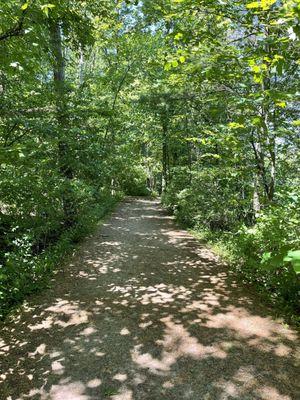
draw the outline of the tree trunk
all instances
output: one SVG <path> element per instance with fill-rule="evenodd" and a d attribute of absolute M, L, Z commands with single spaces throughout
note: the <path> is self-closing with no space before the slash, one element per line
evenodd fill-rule
<path fill-rule="evenodd" d="M 267 198 L 269 199 L 269 185 L 267 177 L 267 173 L 265 163 L 265 157 L 264 153 L 260 140 L 255 141 L 253 137 L 251 141 L 251 142 L 255 157 L 256 167 L 258 175 L 261 179 L 262 185 Z"/>
<path fill-rule="evenodd" d="M 85 64 L 84 59 L 84 54 L 82 48 L 80 48 L 79 64 L 78 68 L 79 86 L 82 86 L 84 82 L 84 68 Z"/>
<path fill-rule="evenodd" d="M 164 121 L 162 125 L 163 129 L 163 133 L 162 150 L 162 192 L 164 192 L 165 191 L 167 187 L 169 182 L 168 175 L 168 140 L 167 123 Z"/>
<path fill-rule="evenodd" d="M 60 22 L 51 20 L 49 26 L 52 49 L 53 65 L 53 74 L 55 95 L 57 127 L 59 140 L 58 141 L 58 155 L 60 171 L 65 181 L 66 185 L 62 196 L 62 200 L 64 213 L 64 222 L 66 226 L 70 226 L 74 224 L 75 214 L 75 208 L 71 186 L 71 181 L 73 178 L 73 170 L 70 164 L 70 152 L 68 143 L 66 139 L 66 135 L 68 131 L 69 125 L 65 81 L 65 65 L 63 53 Z"/>
<path fill-rule="evenodd" d="M 258 217 L 261 210 L 261 207 L 259 193 L 259 181 L 258 174 L 256 173 L 254 174 L 254 178 L 253 187 L 254 185 L 253 192 L 253 212 L 255 219 Z"/>
<path fill-rule="evenodd" d="M 267 196 L 269 202 L 272 202 L 274 197 L 275 191 L 276 162 L 276 148 L 275 139 L 270 130 L 270 122 L 271 112 L 269 104 L 265 103 L 262 107 L 262 120 L 263 122 L 262 127 L 262 131 L 266 144 L 268 156 L 270 162 L 269 173 L 268 187 Z M 268 64 L 266 75 L 263 79 L 262 85 L 262 89 L 263 93 L 271 89 L 271 81 L 270 76 L 271 72 L 270 70 L 271 66 Z M 266 39 L 265 51 L 268 57 L 272 58 L 272 52 L 269 44 Z M 267 27 L 265 30 L 265 36 L 267 40 L 270 35 L 269 29 Z"/>

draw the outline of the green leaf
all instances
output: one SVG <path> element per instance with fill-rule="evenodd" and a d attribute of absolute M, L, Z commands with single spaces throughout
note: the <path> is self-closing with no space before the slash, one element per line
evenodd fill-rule
<path fill-rule="evenodd" d="M 246 5 L 246 8 L 251 9 L 256 8 L 260 8 L 260 3 L 257 1 L 249 3 Z"/>
<path fill-rule="evenodd" d="M 41 6 L 41 9 L 46 16 L 48 17 L 49 15 L 49 10 L 53 9 L 56 6 L 53 4 L 45 4 Z"/>
<path fill-rule="evenodd" d="M 257 1 L 249 3 L 245 6 L 249 9 L 253 9 L 260 8 L 266 11 L 275 3 L 276 3 L 276 0 L 260 0 L 262 1 Z"/>
<path fill-rule="evenodd" d="M 0 274 L 0 281 L 6 281 L 8 278 L 8 276 L 4 274 Z"/>
<path fill-rule="evenodd" d="M 252 120 L 252 124 L 256 126 L 260 126 L 262 124 L 262 120 L 261 117 L 253 117 Z"/>
<path fill-rule="evenodd" d="M 176 40 L 180 40 L 183 36 L 183 34 L 181 33 L 177 33 L 174 38 Z"/>
<path fill-rule="evenodd" d="M 22 9 L 23 11 L 27 9 L 29 5 L 29 3 L 28 2 L 24 3 L 21 7 L 21 11 Z"/>
<path fill-rule="evenodd" d="M 268 253 L 263 253 L 261 261 L 261 263 L 265 263 L 265 262 L 269 261 L 272 255 L 272 253 L 270 252 L 266 252 Z"/>
<path fill-rule="evenodd" d="M 275 3 L 276 3 L 277 0 L 261 0 L 261 6 L 263 10 L 267 10 Z"/>
<path fill-rule="evenodd" d="M 292 265 L 296 274 L 299 274 L 300 272 L 300 250 L 295 250 L 297 251 L 289 251 L 286 256 L 283 260 L 285 262 L 290 262 Z"/>
<path fill-rule="evenodd" d="M 281 253 L 273 255 L 271 252 L 266 252 L 268 253 L 264 253 L 261 260 L 262 268 L 266 270 L 272 270 L 277 269 L 282 266 L 283 262 L 283 254 Z"/>
<path fill-rule="evenodd" d="M 237 129 L 244 128 L 246 127 L 242 124 L 236 122 L 232 122 L 228 124 L 228 127 L 232 129 Z"/>
<path fill-rule="evenodd" d="M 285 108 L 287 104 L 286 103 L 285 101 L 280 101 L 282 102 L 276 102 L 276 105 L 281 108 Z"/>
<path fill-rule="evenodd" d="M 261 71 L 261 67 L 259 65 L 255 65 L 252 67 L 252 71 L 255 73 L 260 73 Z"/>
<path fill-rule="evenodd" d="M 254 82 L 257 83 L 257 84 L 262 83 L 263 80 L 261 75 L 255 75 L 254 78 Z"/>

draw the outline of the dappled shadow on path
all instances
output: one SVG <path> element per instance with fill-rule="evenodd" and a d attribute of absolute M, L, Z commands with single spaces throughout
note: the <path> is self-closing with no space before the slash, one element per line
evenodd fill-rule
<path fill-rule="evenodd" d="M 273 320 L 268 310 L 252 295 L 237 283 L 234 278 L 212 253 L 184 231 L 177 229 L 172 218 L 161 209 L 156 201 L 129 198 L 93 238 L 87 241 L 65 269 L 57 274 L 53 287 L 42 294 L 32 297 L 21 313 L 2 327 L 0 337 L 0 399 L 90 400 L 95 399 L 134 400 L 175 400 L 179 399 L 206 400 L 240 399 L 289 400 L 297 398 L 296 333 Z"/>

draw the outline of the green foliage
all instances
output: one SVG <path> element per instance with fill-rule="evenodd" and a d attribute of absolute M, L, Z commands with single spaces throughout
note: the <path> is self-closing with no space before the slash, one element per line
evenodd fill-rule
<path fill-rule="evenodd" d="M 86 235 L 99 219 L 106 213 L 125 190 L 130 187 L 139 194 L 146 186 L 138 165 L 141 159 L 138 148 L 128 148 L 132 141 L 128 135 L 122 135 L 125 129 L 123 123 L 129 123 L 128 106 L 118 103 L 123 91 L 132 80 L 128 67 L 129 42 L 132 47 L 138 42 L 117 34 L 123 23 L 115 2 L 90 1 L 82 2 L 54 0 L 48 3 L 39 0 L 24 2 L 10 0 L 1 5 L 0 34 L 0 169 L 0 317 L 27 295 L 43 286 L 48 276 L 69 249 Z M 123 54 L 115 52 L 116 45 L 124 49 Z"/>
<path fill-rule="evenodd" d="M 241 220 L 245 220 L 251 211 L 246 200 L 242 198 L 242 190 L 250 192 L 251 188 L 247 188 L 236 184 L 239 177 L 237 173 L 233 174 L 231 170 L 224 169 L 223 167 L 218 165 L 200 170 L 196 168 L 191 171 L 183 167 L 173 169 L 173 178 L 166 192 L 163 197 L 163 201 L 168 207 L 172 209 L 179 221 L 185 225 L 194 227 L 201 226 L 215 231 L 220 230 L 228 230 L 232 229 L 239 224 Z"/>
<path fill-rule="evenodd" d="M 131 168 L 126 169 L 120 178 L 122 187 L 126 195 L 133 196 L 147 196 L 151 194 L 151 193 L 147 187 L 147 175 L 144 169 L 140 166 L 133 165 Z"/>
<path fill-rule="evenodd" d="M 52 244 L 47 241 L 47 247 L 37 252 L 34 230 L 13 240 L 9 249 L 4 255 L 0 269 L 0 320 L 11 310 L 9 309 L 21 302 L 28 295 L 44 288 L 49 284 L 49 278 L 57 268 L 65 256 L 69 254 L 81 240 L 94 231 L 101 219 L 111 211 L 120 199 L 120 196 L 112 196 L 104 193 L 101 197 L 101 202 L 86 205 L 84 212 L 78 216 L 77 223 L 72 228 L 60 232 L 56 232 L 55 238 L 52 238 Z"/>
<path fill-rule="evenodd" d="M 290 262 L 296 274 L 299 274 L 300 272 L 300 251 L 298 250 L 294 251 L 289 251 L 285 257 L 284 256 L 283 262 Z"/>
<path fill-rule="evenodd" d="M 299 279 L 297 275 L 299 266 L 299 251 L 297 251 L 300 245 L 300 215 L 299 188 L 293 192 L 289 189 L 289 193 L 284 193 L 279 196 L 277 204 L 274 204 L 268 207 L 262 212 L 254 226 L 248 227 L 244 226 L 233 235 L 231 239 L 231 250 L 234 255 L 236 265 L 238 269 L 248 281 L 258 284 L 262 291 L 269 295 L 274 301 L 292 306 L 296 311 L 299 306 Z"/>

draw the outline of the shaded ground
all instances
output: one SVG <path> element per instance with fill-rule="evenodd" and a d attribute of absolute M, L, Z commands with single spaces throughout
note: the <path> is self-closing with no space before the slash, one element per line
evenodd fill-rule
<path fill-rule="evenodd" d="M 299 399 L 297 388 L 299 373 L 296 368 L 296 333 L 273 320 L 265 307 L 261 306 L 259 300 L 247 293 L 246 289 L 239 286 L 213 254 L 184 231 L 177 229 L 172 218 L 161 209 L 156 201 L 129 198 L 91 240 L 86 242 L 67 267 L 57 275 L 52 289 L 30 299 L 28 306 L 12 321 L 5 323 L 0 332 L 0 399 L 94 400 L 99 399 L 124 400 L 198 400 L 253 399 L 280 400 Z"/>

